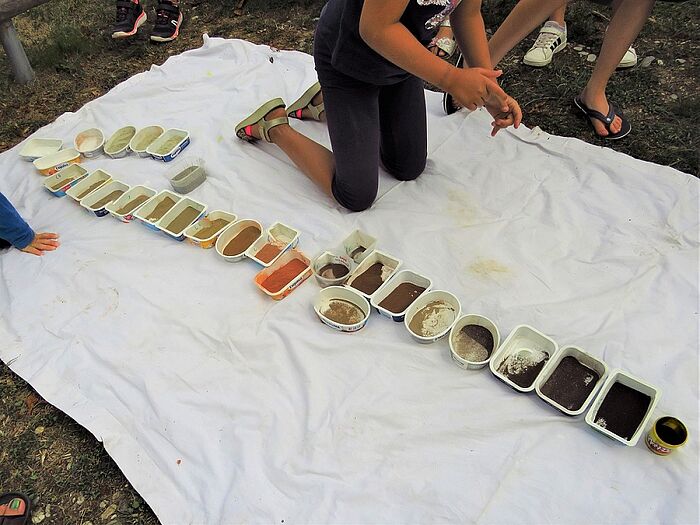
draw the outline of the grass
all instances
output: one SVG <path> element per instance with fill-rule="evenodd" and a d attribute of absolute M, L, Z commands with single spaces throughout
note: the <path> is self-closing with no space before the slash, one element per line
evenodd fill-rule
<path fill-rule="evenodd" d="M 186 20 L 180 39 L 168 45 L 151 45 L 143 32 L 130 42 L 113 42 L 108 34 L 114 8 L 110 2 L 81 2 L 77 0 L 54 0 L 15 19 L 15 24 L 35 68 L 38 80 L 27 86 L 16 85 L 9 79 L 9 67 L 1 51 L 0 55 L 0 152 L 13 146 L 45 124 L 103 94 L 123 80 L 166 60 L 169 56 L 201 45 L 201 34 L 244 39 L 284 49 L 311 50 L 315 20 L 324 2 L 320 0 L 249 0 L 239 16 L 233 16 L 240 0 L 187 1 L 185 9 Z M 639 158 L 697 174 L 699 162 L 696 123 L 700 118 L 700 103 L 697 97 L 700 85 L 699 56 L 700 3 L 691 1 L 674 4 L 659 3 L 635 45 L 640 59 L 651 54 L 665 63 L 614 74 L 608 91 L 612 99 L 623 107 L 633 123 L 633 133 L 621 142 L 611 144 L 593 137 L 589 124 L 571 110 L 571 99 L 581 90 L 593 66 L 573 48 L 578 45 L 597 55 L 609 14 L 603 7 L 585 2 L 574 3 L 568 12 L 570 45 L 546 68 L 534 69 L 523 66 L 520 59 L 532 41 L 532 36 L 503 60 L 504 87 L 525 109 L 525 123 L 555 134 L 570 136 L 610 147 Z M 158 523 L 155 517 L 93 436 L 55 408 L 41 401 L 28 385 L 0 363 L 0 491 L 22 489 L 32 497 L 44 524 L 87 523 Z M 484 0 L 484 16 L 487 27 L 494 30 L 513 5 L 512 1 Z"/>

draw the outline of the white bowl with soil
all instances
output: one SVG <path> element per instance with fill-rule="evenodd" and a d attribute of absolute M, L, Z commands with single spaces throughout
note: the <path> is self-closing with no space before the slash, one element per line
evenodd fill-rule
<path fill-rule="evenodd" d="M 466 369 L 481 369 L 488 365 L 490 360 L 500 343 L 500 331 L 493 321 L 486 317 L 476 314 L 467 314 L 457 319 L 450 332 L 449 343 L 452 360 L 460 367 Z"/>
<path fill-rule="evenodd" d="M 587 408 L 599 389 L 607 378 L 608 372 L 607 364 L 575 346 L 566 346 L 559 351 L 545 366 L 535 383 L 535 390 L 539 397 L 568 416 L 576 416 L 582 414 Z"/>
<path fill-rule="evenodd" d="M 605 435 L 628 446 L 635 446 L 642 435 L 647 424 L 651 418 L 655 408 L 661 396 L 661 390 L 619 369 L 615 369 L 610 374 L 605 382 L 587 414 L 585 420 L 588 425 Z"/>
<path fill-rule="evenodd" d="M 152 230 L 156 231 L 160 231 L 156 223 L 182 199 L 182 197 L 168 190 L 162 190 L 161 192 L 153 196 L 136 210 L 134 217 L 140 221 L 143 225 Z"/>
<path fill-rule="evenodd" d="M 350 275 L 352 265 L 351 260 L 348 256 L 337 255 L 331 252 L 326 251 L 314 260 L 312 267 L 316 280 L 321 288 L 332 286 L 340 286 L 346 282 Z"/>
<path fill-rule="evenodd" d="M 129 190 L 130 186 L 122 182 L 115 180 L 111 180 L 81 200 L 80 205 L 90 212 L 94 213 L 98 217 L 102 217 L 110 213 L 104 208 L 110 203 L 116 200 Z"/>
<path fill-rule="evenodd" d="M 416 300 L 424 293 L 432 289 L 432 281 L 426 277 L 410 270 L 402 270 L 382 285 L 372 297 L 371 302 L 372 307 L 381 315 L 389 318 L 396 322 L 403 322 L 406 312 L 412 303 Z"/>
<path fill-rule="evenodd" d="M 349 333 L 356 332 L 363 328 L 366 324 L 370 314 L 370 305 L 366 298 L 352 289 L 342 286 L 329 286 L 319 292 L 314 302 L 314 310 L 322 323 L 336 330 Z"/>
<path fill-rule="evenodd" d="M 392 256 L 377 250 L 375 250 L 368 255 L 364 259 L 355 269 L 348 278 L 347 285 L 353 288 L 369 300 L 376 291 L 395 274 L 401 265 L 402 261 Z"/>
<path fill-rule="evenodd" d="M 228 262 L 238 262 L 244 258 L 246 250 L 263 235 L 264 230 L 261 224 L 255 220 L 247 219 L 240 219 L 227 227 L 222 231 L 217 240 L 215 245 L 217 253 Z"/>
<path fill-rule="evenodd" d="M 124 126 L 113 133 L 104 145 L 104 153 L 115 159 L 125 157 L 128 153 L 128 147 L 131 140 L 136 133 L 136 128 L 133 126 Z"/>
<path fill-rule="evenodd" d="M 404 322 L 406 329 L 415 340 L 422 344 L 433 343 L 448 334 L 461 313 L 461 304 L 458 298 L 451 293 L 443 290 L 433 290 L 423 294 L 413 302 L 406 312 Z"/>
<path fill-rule="evenodd" d="M 133 187 L 114 202 L 108 204 L 105 208 L 112 216 L 125 223 L 131 222 L 134 218 L 134 213 L 152 197 L 156 194 L 156 190 L 142 185 L 138 185 Z"/>
<path fill-rule="evenodd" d="M 112 180 L 112 176 L 103 170 L 97 169 L 83 178 L 76 184 L 66 191 L 66 194 L 78 203 L 105 184 Z"/>
<path fill-rule="evenodd" d="M 494 354 L 489 364 L 491 372 L 498 378 L 519 392 L 532 392 L 535 388 L 535 382 L 548 360 L 557 353 L 558 347 L 556 342 L 538 330 L 528 325 L 520 325 L 515 327 Z"/>
<path fill-rule="evenodd" d="M 105 143 L 105 138 L 103 132 L 98 128 L 91 128 L 80 132 L 74 139 L 74 143 L 75 149 L 79 152 L 86 158 L 91 158 L 99 155 L 102 150 Z"/>
<path fill-rule="evenodd" d="M 377 239 L 358 229 L 353 231 L 350 235 L 343 240 L 343 248 L 348 256 L 356 263 L 360 264 L 368 255 L 374 251 L 377 243 Z"/>
<path fill-rule="evenodd" d="M 140 129 L 132 138 L 129 144 L 129 149 L 134 152 L 140 157 L 151 157 L 146 151 L 149 146 L 159 137 L 164 133 L 164 128 L 157 125 L 152 125 Z"/>
<path fill-rule="evenodd" d="M 156 227 L 168 236 L 178 241 L 182 241 L 185 239 L 184 232 L 187 228 L 204 215 L 207 209 L 207 205 L 190 198 L 185 197 L 178 201 L 160 220 L 156 222 Z"/>

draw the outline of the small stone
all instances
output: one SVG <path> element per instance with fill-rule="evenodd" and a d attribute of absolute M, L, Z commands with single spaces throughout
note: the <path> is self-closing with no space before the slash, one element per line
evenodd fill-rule
<path fill-rule="evenodd" d="M 572 48 L 576 51 L 580 51 L 579 52 L 583 50 L 583 46 L 579 45 L 575 46 Z"/>
<path fill-rule="evenodd" d="M 94 524 L 90 521 L 86 521 L 81 524 L 83 525 L 92 525 Z"/>
<path fill-rule="evenodd" d="M 686 60 L 684 59 L 676 59 L 676 62 L 679 64 L 685 64 L 686 62 Z"/>
<path fill-rule="evenodd" d="M 657 59 L 653 56 L 646 56 L 641 62 L 640 66 L 644 68 L 648 67 Z"/>
<path fill-rule="evenodd" d="M 587 55 L 587 61 L 590 62 L 594 62 L 596 59 L 597 58 L 596 55 L 591 53 Z"/>
<path fill-rule="evenodd" d="M 676 94 L 672 94 L 671 93 L 670 98 L 675 101 L 678 100 L 678 95 Z"/>
<path fill-rule="evenodd" d="M 43 522 L 46 517 L 44 511 L 40 509 L 32 513 L 32 523 L 34 524 L 38 524 Z"/>
<path fill-rule="evenodd" d="M 82 505 L 85 501 L 85 499 L 83 495 L 81 494 L 79 494 L 76 499 L 76 503 L 79 505 Z"/>
<path fill-rule="evenodd" d="M 48 518 L 52 517 L 51 516 L 51 505 L 49 504 L 47 504 L 45 508 L 45 516 Z"/>
<path fill-rule="evenodd" d="M 112 515 L 116 512 L 117 506 L 116 504 L 110 504 L 100 516 L 103 521 L 105 521 L 109 520 Z"/>
<path fill-rule="evenodd" d="M 45 430 L 45 427 L 41 426 L 40 426 L 36 428 L 34 432 L 38 435 L 42 434 Z"/>
<path fill-rule="evenodd" d="M 657 62 L 658 65 L 662 66 L 664 65 L 664 61 L 660 59 L 658 59 Z"/>
<path fill-rule="evenodd" d="M 102 501 L 103 502 L 100 502 L 99 506 L 102 510 L 103 509 L 108 505 L 107 501 Z"/>

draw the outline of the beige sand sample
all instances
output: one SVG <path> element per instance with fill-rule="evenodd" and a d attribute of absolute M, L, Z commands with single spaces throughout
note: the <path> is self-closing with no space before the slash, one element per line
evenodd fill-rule
<path fill-rule="evenodd" d="M 164 155 L 168 153 L 179 144 L 186 138 L 182 135 L 175 135 L 168 138 L 158 149 L 156 153 L 160 155 Z"/>
<path fill-rule="evenodd" d="M 126 215 L 134 210 L 150 198 L 146 195 L 140 195 L 130 200 L 122 208 L 118 209 L 116 213 L 122 215 Z"/>
<path fill-rule="evenodd" d="M 134 128 L 125 128 L 117 131 L 109 140 L 105 147 L 105 152 L 113 153 L 121 150 L 127 146 L 133 137 L 135 133 Z"/>
<path fill-rule="evenodd" d="M 199 166 L 194 165 L 196 166 L 191 166 L 182 171 L 175 176 L 172 180 L 175 181 L 180 181 L 199 168 Z"/>
<path fill-rule="evenodd" d="M 471 362 L 481 362 L 487 360 L 493 350 L 494 344 L 493 336 L 487 328 L 477 325 L 464 325 L 455 335 L 452 342 L 455 353 L 461 358 Z"/>
<path fill-rule="evenodd" d="M 412 332 L 422 337 L 433 337 L 445 331 L 454 321 L 456 317 L 456 311 L 453 305 L 441 300 L 437 300 L 431 302 L 416 312 L 410 321 L 409 326 Z"/>
<path fill-rule="evenodd" d="M 202 228 L 202 229 L 195 233 L 194 237 L 198 239 L 207 239 L 213 236 L 230 223 L 230 219 L 216 219 L 212 221 L 204 219 L 202 224 L 208 224 Z"/>
<path fill-rule="evenodd" d="M 103 208 L 109 203 L 114 201 L 126 192 L 123 190 L 114 190 L 94 204 L 92 208 L 97 210 Z"/>
<path fill-rule="evenodd" d="M 145 150 L 155 139 L 159 137 L 162 133 L 161 129 L 153 127 L 155 128 L 145 128 L 137 133 L 138 136 L 134 142 L 134 148 L 138 150 Z"/>
<path fill-rule="evenodd" d="M 199 215 L 201 211 L 191 206 L 188 206 L 178 214 L 168 225 L 166 229 L 173 233 L 180 233 L 190 225 Z"/>
<path fill-rule="evenodd" d="M 257 226 L 248 226 L 241 231 L 234 237 L 230 240 L 224 249 L 223 254 L 227 256 L 233 256 L 238 255 L 244 252 L 260 237 L 261 231 Z"/>
<path fill-rule="evenodd" d="M 54 190 L 58 190 L 64 186 L 70 183 L 76 179 L 76 177 L 69 177 L 67 178 L 62 180 L 58 182 L 52 186 L 50 187 Z"/>
<path fill-rule="evenodd" d="M 102 185 L 107 181 L 103 180 L 100 180 L 98 181 L 93 183 L 84 191 L 80 194 L 78 196 L 78 200 L 82 199 L 89 194 Z"/>
<path fill-rule="evenodd" d="M 93 151 L 99 147 L 102 142 L 102 140 L 99 136 L 95 135 L 85 135 L 78 143 L 78 149 L 83 152 L 89 152 Z"/>
<path fill-rule="evenodd" d="M 176 203 L 176 201 L 170 197 L 166 196 L 146 217 L 146 221 L 147 220 L 151 222 L 156 222 L 162 218 Z"/>
<path fill-rule="evenodd" d="M 347 325 L 353 325 L 361 322 L 365 317 L 364 312 L 352 302 L 340 299 L 331 299 L 325 309 L 321 310 L 321 313 L 327 318 L 337 323 Z"/>

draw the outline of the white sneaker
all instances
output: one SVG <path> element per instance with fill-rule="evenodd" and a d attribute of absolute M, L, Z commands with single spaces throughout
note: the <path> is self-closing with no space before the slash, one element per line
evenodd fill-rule
<path fill-rule="evenodd" d="M 561 29 L 561 26 L 555 22 L 548 21 L 540 30 L 539 34 L 535 42 L 525 55 L 523 59 L 524 64 L 535 67 L 542 67 L 551 63 L 554 54 L 560 51 L 566 47 L 567 41 L 567 36 L 566 31 Z"/>
<path fill-rule="evenodd" d="M 637 63 L 637 56 L 636 52 L 634 48 L 630 46 L 619 63 L 618 68 L 629 68 L 634 67 Z"/>

